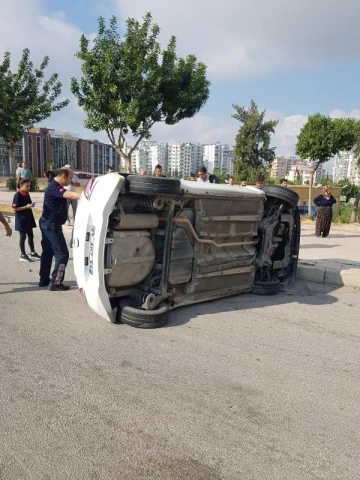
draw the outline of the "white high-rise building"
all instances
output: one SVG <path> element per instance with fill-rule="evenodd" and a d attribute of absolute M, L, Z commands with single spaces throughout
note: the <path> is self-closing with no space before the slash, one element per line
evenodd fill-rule
<path fill-rule="evenodd" d="M 219 160 L 220 152 L 220 142 L 217 142 L 213 144 L 207 144 L 203 146 L 203 163 L 204 165 L 207 169 L 209 173 L 213 173 L 214 169 L 219 169 L 219 164 L 220 164 Z"/>
<path fill-rule="evenodd" d="M 333 182 L 338 182 L 342 180 L 347 180 L 351 183 L 353 183 L 358 186 L 360 186 L 360 174 L 359 169 L 357 166 L 357 160 L 353 152 L 349 152 L 343 151 L 334 157 L 333 178 Z"/>
<path fill-rule="evenodd" d="M 229 153 L 230 149 L 228 144 L 222 144 L 219 142 L 211 144 L 205 144 L 203 147 L 203 162 L 209 173 L 213 173 L 214 170 L 219 170 L 224 173 L 228 173 Z"/>
<path fill-rule="evenodd" d="M 201 144 L 193 144 L 193 159 L 190 173 L 195 173 L 196 175 L 198 171 L 203 165 L 203 145 Z"/>
<path fill-rule="evenodd" d="M 360 170 L 357 164 L 357 159 L 354 154 L 352 154 L 349 162 L 348 171 L 347 177 L 348 181 L 356 185 L 356 186 L 360 186 Z"/>
<path fill-rule="evenodd" d="M 153 173 L 157 164 L 161 165 L 163 169 L 163 172 L 167 172 L 168 168 L 168 144 L 163 143 L 159 144 L 155 144 L 151 145 L 149 149 L 148 168 L 149 173 Z"/>
<path fill-rule="evenodd" d="M 278 179 L 287 177 L 288 171 L 288 159 L 284 157 L 276 157 L 271 164 L 270 175 L 273 178 L 278 178 Z"/>
<path fill-rule="evenodd" d="M 284 157 L 276 157 L 273 161 L 271 165 L 270 172 L 270 176 L 273 178 L 277 178 L 279 179 L 288 177 L 291 170 L 293 166 L 301 165 L 304 163 L 299 159 L 293 156 L 288 158 Z"/>
<path fill-rule="evenodd" d="M 228 144 L 221 144 L 220 147 L 219 170 L 224 174 L 228 173 L 229 169 L 229 155 L 230 149 Z"/>
<path fill-rule="evenodd" d="M 226 173 L 230 175 L 234 175 L 235 169 L 235 155 L 234 150 L 230 149 L 229 150 L 228 163 L 227 171 Z"/>

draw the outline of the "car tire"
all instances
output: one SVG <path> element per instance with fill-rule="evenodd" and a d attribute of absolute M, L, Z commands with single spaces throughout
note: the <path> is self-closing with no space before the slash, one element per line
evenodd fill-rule
<path fill-rule="evenodd" d="M 181 184 L 180 180 L 168 178 L 147 176 L 135 175 L 128 175 L 126 181 L 126 185 L 128 193 L 134 193 L 146 195 L 158 195 L 175 196 L 179 196 L 181 192 Z"/>
<path fill-rule="evenodd" d="M 269 281 L 255 281 L 253 286 L 252 293 L 259 295 L 272 295 L 277 293 L 280 292 L 281 284 L 279 280 L 275 278 L 274 278 Z"/>
<path fill-rule="evenodd" d="M 168 305 L 163 302 L 159 304 L 158 308 L 154 310 L 144 310 L 133 307 L 129 305 L 130 301 L 124 300 L 119 303 L 118 310 L 120 310 L 120 314 L 118 316 L 120 322 L 136 328 L 149 329 L 158 328 L 163 326 L 167 323 L 169 316 L 169 309 Z"/>
<path fill-rule="evenodd" d="M 298 204 L 299 200 L 299 196 L 297 193 L 286 187 L 282 187 L 277 185 L 266 185 L 262 188 L 266 196 L 276 198 L 284 201 L 292 207 L 296 208 Z"/>

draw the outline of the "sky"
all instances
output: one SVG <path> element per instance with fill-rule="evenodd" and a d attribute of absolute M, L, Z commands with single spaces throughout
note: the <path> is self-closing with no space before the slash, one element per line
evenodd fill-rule
<path fill-rule="evenodd" d="M 290 2 L 286 0 L 184 0 L 177 2 L 166 0 L 61 0 L 0 0 L 0 53 L 10 52 L 12 56 L 12 69 L 15 70 L 23 48 L 29 48 L 35 65 L 39 64 L 44 55 L 51 57 L 47 73 L 58 72 L 63 85 L 63 96 L 71 100 L 70 105 L 43 122 L 42 126 L 78 134 L 83 138 L 95 138 L 106 142 L 106 134 L 87 131 L 83 125 L 85 115 L 70 92 L 70 78 L 80 78 L 81 63 L 75 56 L 82 33 L 91 38 L 97 33 L 97 17 L 117 15 L 122 31 L 127 17 L 141 18 L 150 10 L 161 31 L 160 38 L 164 47 L 171 35 L 176 35 L 179 56 L 195 54 L 198 60 L 206 63 L 211 87 L 210 96 L 204 108 L 194 118 L 185 120 L 174 126 L 158 125 L 153 128 L 152 139 L 159 142 L 189 142 L 212 143 L 218 141 L 233 145 L 239 123 L 231 117 L 234 104 L 248 107 L 252 98 L 269 119 L 279 120 L 272 142 L 278 155 L 294 156 L 297 137 L 308 116 L 318 112 L 335 117 L 360 117 L 360 97 L 358 87 L 360 72 L 360 13 L 359 0 L 294 0 Z"/>

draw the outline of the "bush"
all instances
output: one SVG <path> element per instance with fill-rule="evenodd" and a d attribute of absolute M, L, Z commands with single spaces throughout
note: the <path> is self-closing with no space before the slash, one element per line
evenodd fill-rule
<path fill-rule="evenodd" d="M 39 189 L 39 187 L 38 182 L 36 177 L 31 177 L 30 180 L 30 190 L 31 192 L 38 191 Z"/>
<path fill-rule="evenodd" d="M 7 179 L 6 186 L 9 190 L 16 190 L 17 186 L 16 185 L 16 179 L 14 177 L 10 177 Z"/>
<path fill-rule="evenodd" d="M 352 204 L 346 203 L 348 204 L 341 204 L 340 207 L 339 212 L 337 216 L 333 218 L 333 222 L 336 223 L 341 223 L 346 224 L 350 223 L 351 216 L 353 208 Z M 357 215 L 356 222 L 360 222 L 360 212 L 358 209 Z"/>
<path fill-rule="evenodd" d="M 10 190 L 16 190 L 17 188 L 16 179 L 13 177 L 9 177 L 7 180 L 6 187 Z M 36 177 L 31 177 L 30 180 L 30 190 L 31 192 L 38 191 L 39 189 L 39 187 L 38 182 Z"/>

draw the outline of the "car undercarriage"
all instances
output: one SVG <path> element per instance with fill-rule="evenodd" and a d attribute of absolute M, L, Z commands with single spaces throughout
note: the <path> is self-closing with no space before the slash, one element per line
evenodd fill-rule
<path fill-rule="evenodd" d="M 116 201 L 109 208 L 110 214 L 105 219 L 104 238 L 91 239 L 96 236 L 92 220 L 75 226 L 78 244 L 84 239 L 94 245 L 92 255 L 102 258 L 97 262 L 91 261 L 91 268 L 98 267 L 99 282 L 103 282 L 104 292 L 102 303 L 110 304 L 105 308 L 109 321 L 125 323 L 140 328 L 155 328 L 164 325 L 172 308 L 216 299 L 241 293 L 274 294 L 284 285 L 293 283 L 295 279 L 300 235 L 300 219 L 297 207 L 298 198 L 296 193 L 282 187 L 270 185 L 265 186 L 263 192 L 253 187 L 234 187 L 212 184 L 202 185 L 198 183 L 165 178 L 130 175 L 122 176 Z M 75 271 L 79 286 L 87 298 L 91 294 L 86 282 L 81 262 L 77 260 Z M 107 175 L 95 181 L 105 185 Z M 85 257 L 82 264 L 89 264 L 89 257 Z M 87 190 L 100 188 L 92 185 Z"/>

